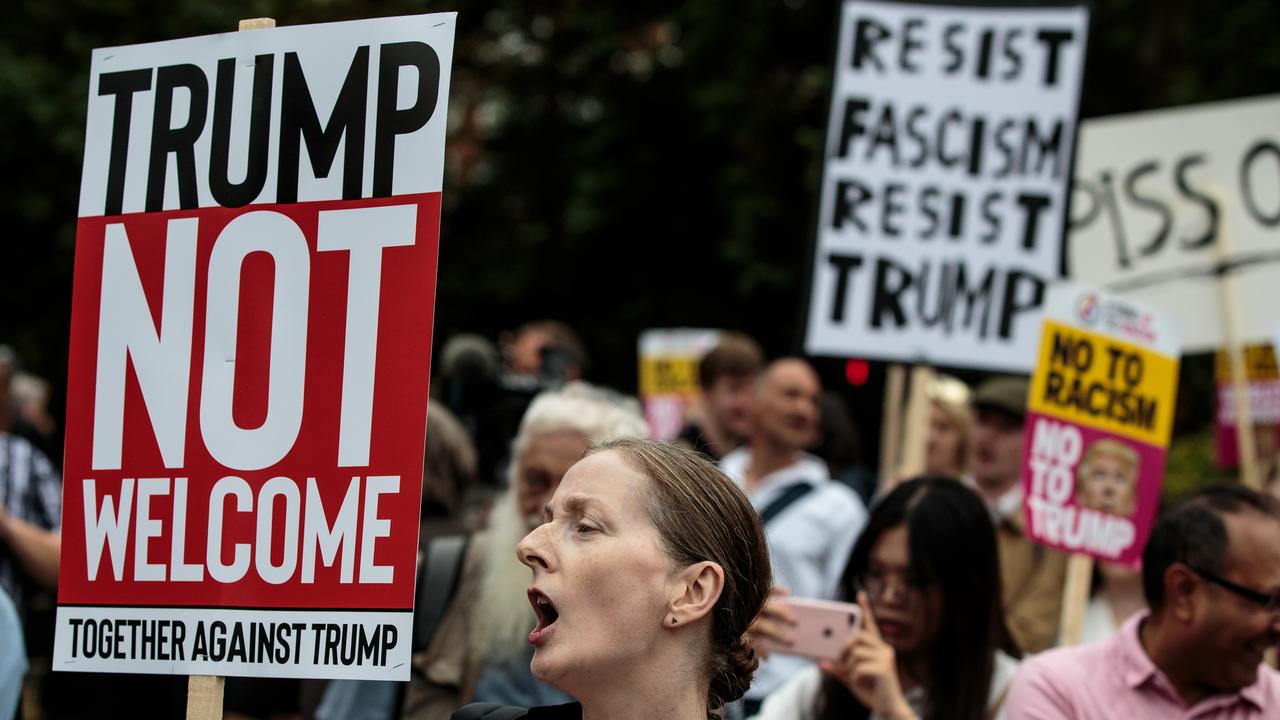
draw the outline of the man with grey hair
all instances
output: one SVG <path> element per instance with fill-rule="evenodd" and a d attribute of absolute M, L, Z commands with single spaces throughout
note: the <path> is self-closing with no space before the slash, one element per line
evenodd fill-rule
<path fill-rule="evenodd" d="M 526 598 L 528 571 L 515 556 L 515 544 L 541 522 L 541 513 L 567 470 L 592 446 L 618 438 L 647 436 L 648 428 L 634 399 L 580 382 L 570 382 L 561 389 L 538 394 L 522 417 L 513 445 L 508 488 L 495 502 L 487 530 L 474 535 L 467 547 L 455 593 L 444 612 L 426 650 L 414 656 L 414 673 L 405 717 L 415 720 L 445 720 L 460 706 L 471 699 L 528 707 L 568 701 L 561 692 L 534 679 L 529 670 L 532 649 L 525 640 L 536 621 Z"/>

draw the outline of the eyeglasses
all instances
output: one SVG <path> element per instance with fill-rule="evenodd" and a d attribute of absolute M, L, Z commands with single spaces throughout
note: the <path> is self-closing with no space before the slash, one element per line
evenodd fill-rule
<path fill-rule="evenodd" d="M 1219 586 L 1241 597 L 1251 601 L 1261 606 L 1265 612 L 1273 613 L 1280 609 L 1280 593 L 1268 594 L 1239 585 L 1207 571 L 1190 564 L 1186 564 L 1189 569 L 1206 580 Z"/>
<path fill-rule="evenodd" d="M 910 577 L 900 578 L 897 583 L 890 585 L 887 575 L 874 571 L 867 571 L 855 577 L 856 586 L 866 593 L 869 599 L 876 599 L 883 600 L 891 586 L 896 592 L 897 601 L 906 607 L 912 607 L 919 603 L 924 593 L 924 583 Z"/>

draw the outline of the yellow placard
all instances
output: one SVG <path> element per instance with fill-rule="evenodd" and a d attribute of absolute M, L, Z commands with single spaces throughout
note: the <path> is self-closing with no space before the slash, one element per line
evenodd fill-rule
<path fill-rule="evenodd" d="M 1149 349 L 1046 319 L 1043 326 L 1036 372 L 1032 378 L 1029 409 L 1160 447 L 1168 446 L 1174 412 L 1177 378 L 1177 360 Z"/>
<path fill-rule="evenodd" d="M 639 392 L 642 397 L 658 395 L 673 395 L 696 396 L 700 391 L 698 376 L 699 358 L 695 356 L 682 356 L 667 355 L 640 358 L 639 367 L 640 373 Z"/>
<path fill-rule="evenodd" d="M 1272 381 L 1280 379 L 1280 371 L 1277 367 L 1277 359 L 1272 344 L 1253 345 L 1245 347 L 1246 380 L 1250 382 L 1261 381 Z M 1232 380 L 1232 373 L 1230 356 L 1226 350 L 1219 350 L 1215 356 L 1215 373 L 1218 384 L 1229 384 Z"/>

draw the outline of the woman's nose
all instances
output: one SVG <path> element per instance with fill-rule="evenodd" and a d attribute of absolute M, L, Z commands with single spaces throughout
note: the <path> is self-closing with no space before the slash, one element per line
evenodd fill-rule
<path fill-rule="evenodd" d="M 545 544 L 542 540 L 543 532 L 545 525 L 539 525 L 526 535 L 517 545 L 516 552 L 519 559 L 522 563 L 534 571 L 551 569 L 548 560 L 549 554 L 545 549 Z"/>

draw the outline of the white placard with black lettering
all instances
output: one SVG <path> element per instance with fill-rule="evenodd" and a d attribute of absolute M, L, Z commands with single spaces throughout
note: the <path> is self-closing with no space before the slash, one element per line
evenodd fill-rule
<path fill-rule="evenodd" d="M 1071 215 L 1069 273 L 1078 281 L 1102 287 L 1174 314 L 1181 321 L 1182 352 L 1206 352 L 1222 347 L 1228 342 L 1220 279 L 1230 275 L 1235 281 L 1241 343 L 1266 342 L 1275 325 L 1277 288 L 1280 284 L 1280 95 L 1088 120 L 1082 124 Z"/>
<path fill-rule="evenodd" d="M 1033 364 L 1045 287 L 1060 275 L 1068 183 L 1086 44 L 1088 10 L 1082 5 L 1047 7 L 989 7 L 847 0 L 841 14 L 810 294 L 806 350 L 815 355 L 867 357 L 1006 371 L 1029 371 Z"/>

